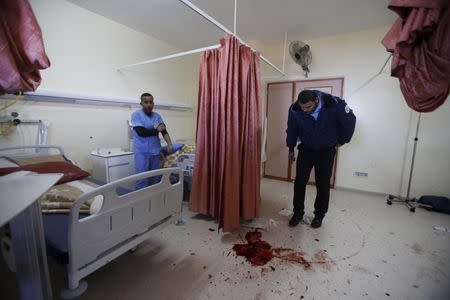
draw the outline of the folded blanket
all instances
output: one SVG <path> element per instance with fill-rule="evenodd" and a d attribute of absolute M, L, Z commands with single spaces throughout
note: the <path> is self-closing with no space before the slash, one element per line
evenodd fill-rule
<path fill-rule="evenodd" d="M 70 212 L 73 202 L 85 193 L 94 190 L 99 185 L 83 179 L 69 182 L 63 184 L 55 185 L 40 198 L 41 209 L 43 213 L 66 213 Z M 99 195 L 91 199 L 90 199 L 81 206 L 80 211 L 82 213 L 96 214 L 100 209 L 103 201 L 103 196 Z"/>

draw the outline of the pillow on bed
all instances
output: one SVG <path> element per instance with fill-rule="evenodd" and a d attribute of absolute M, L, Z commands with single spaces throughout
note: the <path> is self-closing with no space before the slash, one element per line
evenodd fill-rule
<path fill-rule="evenodd" d="M 24 166 L 5 168 L 0 168 L 0 176 L 9 174 L 14 172 L 21 171 L 30 171 L 38 173 L 62 173 L 65 175 L 56 183 L 58 184 L 84 178 L 91 174 L 83 170 L 69 162 L 61 162 L 46 162 L 34 164 Z"/>
<path fill-rule="evenodd" d="M 50 155 L 38 156 L 30 157 L 16 158 L 12 159 L 14 162 L 20 166 L 35 164 L 46 162 L 50 162 L 59 161 L 65 162 L 69 161 L 62 155 L 60 154 L 56 154 L 54 155 Z"/>
<path fill-rule="evenodd" d="M 8 158 L 6 157 L 0 157 L 0 168 L 19 167 L 18 166 L 18 164 L 17 164 Z"/>
<path fill-rule="evenodd" d="M 51 187 L 40 199 L 41 208 L 43 213 L 69 213 L 74 201 L 78 199 L 83 194 L 91 191 L 100 186 L 85 179 L 83 180 L 76 180 Z M 103 202 L 103 195 L 98 195 L 91 199 L 87 200 L 80 208 L 80 213 L 86 213 L 95 214 L 101 209 Z"/>

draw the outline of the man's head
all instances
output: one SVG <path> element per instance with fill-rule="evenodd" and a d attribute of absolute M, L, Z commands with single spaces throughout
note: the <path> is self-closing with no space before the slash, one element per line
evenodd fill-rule
<path fill-rule="evenodd" d="M 299 93 L 299 94 L 297 99 L 299 103 L 301 110 L 308 114 L 310 114 L 314 112 L 317 107 L 319 103 L 319 99 L 315 92 L 311 90 L 304 90 Z"/>
<path fill-rule="evenodd" d="M 152 111 L 154 106 L 154 100 L 153 96 L 149 93 L 143 93 L 140 98 L 141 100 L 140 104 L 141 104 L 143 111 L 147 114 L 151 114 Z"/>

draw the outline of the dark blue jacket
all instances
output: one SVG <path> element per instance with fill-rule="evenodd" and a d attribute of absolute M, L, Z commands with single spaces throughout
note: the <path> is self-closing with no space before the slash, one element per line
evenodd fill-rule
<path fill-rule="evenodd" d="M 316 150 L 321 150 L 331 148 L 338 144 L 342 145 L 350 141 L 354 132 L 356 120 L 355 116 L 344 100 L 332 95 L 318 91 L 314 91 L 322 102 L 322 107 L 317 119 L 301 110 L 298 100 L 292 104 L 288 112 L 287 133 L 286 144 L 292 151 L 299 141 L 309 149 Z"/>

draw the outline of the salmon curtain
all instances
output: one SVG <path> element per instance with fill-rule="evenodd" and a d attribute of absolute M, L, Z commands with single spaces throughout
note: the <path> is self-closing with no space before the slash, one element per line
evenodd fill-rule
<path fill-rule="evenodd" d="M 239 227 L 241 219 L 248 220 L 257 217 L 259 212 L 260 192 L 261 134 L 260 69 L 260 59 L 259 54 L 248 47 L 242 44 L 233 36 L 226 36 L 220 40 L 220 48 L 206 51 L 202 54 L 200 65 L 196 149 L 196 156 L 189 205 L 191 211 L 211 216 L 218 219 L 219 227 L 228 232 Z"/>
<path fill-rule="evenodd" d="M 50 67 L 50 62 L 45 52 L 41 31 L 30 5 L 27 0 L 8 0 L 4 1 L 0 1 L 0 94 L 33 91 L 41 84 L 41 77 L 39 69 L 44 69 Z"/>
<path fill-rule="evenodd" d="M 388 7 L 399 15 L 398 19 L 384 38 L 382 42 L 386 49 L 393 54 L 391 69 L 391 75 L 399 78 L 400 88 L 408 105 L 413 109 L 419 112 L 429 112 L 433 111 L 445 102 L 449 94 L 450 88 L 450 19 L 449 0 L 391 0 Z"/>

